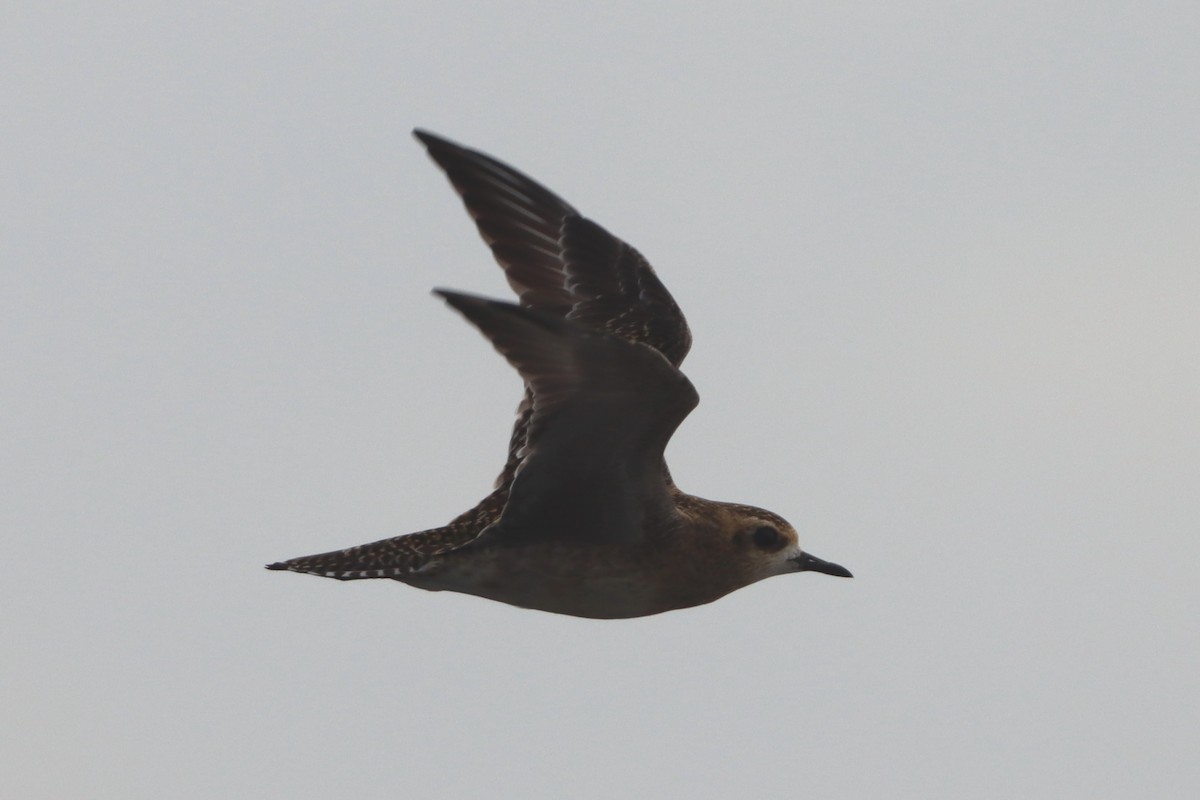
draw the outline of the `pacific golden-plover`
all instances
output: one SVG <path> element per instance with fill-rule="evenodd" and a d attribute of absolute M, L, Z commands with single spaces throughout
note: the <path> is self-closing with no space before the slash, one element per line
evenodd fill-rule
<path fill-rule="evenodd" d="M 449 178 L 520 300 L 519 305 L 443 290 L 434 292 L 477 327 L 520 374 L 526 384 L 503 469 L 490 495 L 445 526 L 331 552 L 274 563 L 267 567 L 346 580 L 389 578 L 428 590 L 456 591 L 532 609 L 591 618 L 630 618 L 704 604 L 770 576 L 807 571 L 850 577 L 850 571 L 801 550 L 794 527 L 774 513 L 748 505 L 713 501 L 686 494 L 676 487 L 665 464 L 664 450 L 673 432 L 698 402 L 697 391 L 678 367 L 691 346 L 691 333 L 678 306 L 642 255 L 526 175 L 482 153 L 419 130 L 414 133 Z"/>

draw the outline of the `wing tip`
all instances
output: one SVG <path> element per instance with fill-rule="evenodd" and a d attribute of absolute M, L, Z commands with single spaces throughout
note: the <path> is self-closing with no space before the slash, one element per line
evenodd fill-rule
<path fill-rule="evenodd" d="M 443 288 L 433 288 L 432 293 L 441 299 L 484 333 L 486 337 L 494 342 L 499 331 L 495 324 L 544 330 L 560 336 L 575 333 L 589 333 L 584 328 L 538 309 L 524 307 L 519 304 Z"/>
<path fill-rule="evenodd" d="M 428 148 L 447 141 L 441 137 L 424 128 L 416 127 L 411 130 L 411 135 Z"/>
<path fill-rule="evenodd" d="M 429 155 L 444 169 L 443 159 L 449 158 L 455 154 L 461 156 L 475 153 L 471 149 L 423 128 L 416 127 L 411 130 L 412 135 L 424 147 Z"/>
<path fill-rule="evenodd" d="M 498 305 L 507 305 L 505 303 L 478 295 L 440 287 L 436 287 L 431 290 L 431 294 L 443 300 L 448 305 L 462 313 L 469 307 L 481 308 Z"/>

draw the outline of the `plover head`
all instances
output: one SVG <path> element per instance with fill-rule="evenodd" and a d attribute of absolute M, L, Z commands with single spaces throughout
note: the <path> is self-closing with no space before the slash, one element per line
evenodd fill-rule
<path fill-rule="evenodd" d="M 824 560 L 804 551 L 799 544 L 797 533 L 791 524 L 778 515 L 763 509 L 737 504 L 723 504 L 727 513 L 720 527 L 723 548 L 729 553 L 730 561 L 736 564 L 746 583 L 755 582 L 772 576 L 805 571 L 812 571 L 840 577 L 853 577 L 845 567 Z"/>

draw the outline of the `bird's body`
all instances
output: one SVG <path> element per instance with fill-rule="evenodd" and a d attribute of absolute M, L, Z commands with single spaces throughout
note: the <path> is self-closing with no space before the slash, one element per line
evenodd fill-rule
<path fill-rule="evenodd" d="M 635 617 L 707 603 L 767 576 L 808 570 L 849 577 L 849 571 L 801 551 L 793 528 L 778 515 L 750 506 L 706 500 L 679 491 L 666 468 L 662 453 L 674 430 L 699 401 L 694 388 L 678 367 L 690 347 L 691 335 L 681 311 L 642 256 L 527 176 L 485 155 L 420 131 L 416 134 L 449 177 L 522 302 L 516 305 L 445 291 L 436 292 L 484 333 L 524 378 L 526 389 L 510 442 L 508 459 L 490 495 L 446 526 L 337 551 L 272 564 L 268 567 L 341 579 L 392 578 L 423 589 L 457 591 L 519 606 L 584 617 L 611 618 Z"/>

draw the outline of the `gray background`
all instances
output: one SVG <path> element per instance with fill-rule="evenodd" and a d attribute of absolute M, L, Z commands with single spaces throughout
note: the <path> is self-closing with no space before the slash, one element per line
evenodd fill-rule
<path fill-rule="evenodd" d="M 451 797 L 1191 798 L 1200 793 L 1197 591 L 1200 380 L 1200 13 L 1193 2 L 482 4 L 410 2 L 369 4 L 7 4 L 3 13 L 0 256 L 3 700 L 0 765 L 5 796 L 22 798 Z M 501 463 L 520 382 L 474 331 L 426 293 L 436 284 L 504 297 L 507 288 L 443 178 L 407 133 L 416 124 L 486 150 L 529 171 L 646 253 L 689 314 L 697 343 L 685 366 L 703 399 L 668 451 L 679 485 L 700 495 L 762 504 L 793 520 L 807 549 L 854 569 L 853 582 L 811 575 L 771 579 L 709 606 L 631 622 L 587 622 L 378 581 L 350 584 L 262 571 L 263 563 L 438 525 L 483 496 Z"/>

